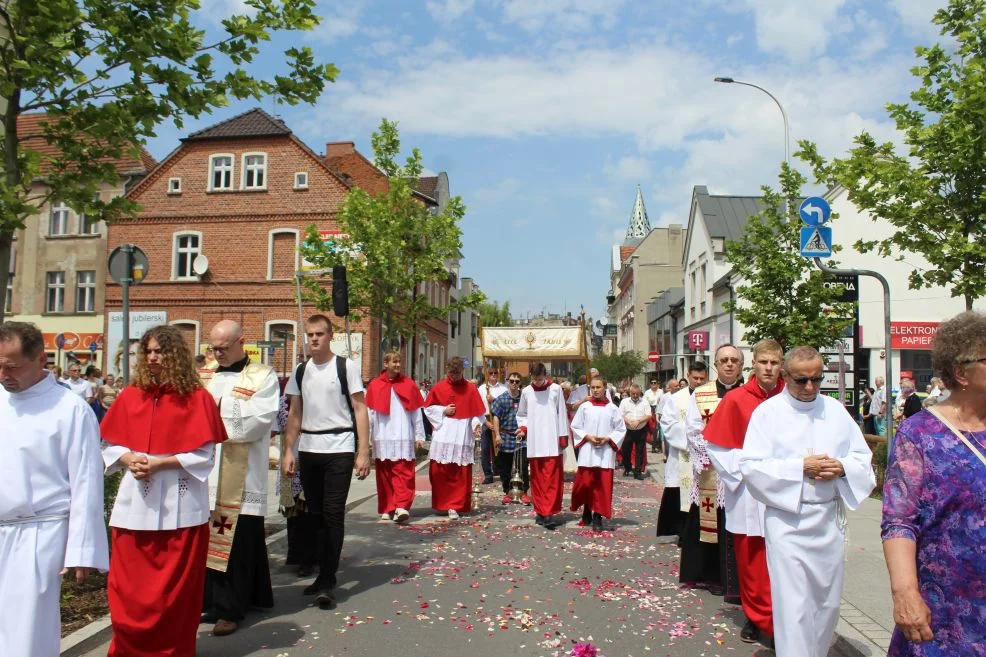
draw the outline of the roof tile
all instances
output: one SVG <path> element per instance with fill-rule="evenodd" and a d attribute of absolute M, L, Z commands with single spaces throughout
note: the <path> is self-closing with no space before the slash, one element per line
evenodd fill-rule
<path fill-rule="evenodd" d="M 192 141 L 214 139 L 256 137 L 285 136 L 293 133 L 282 120 L 271 116 L 260 108 L 255 108 L 221 122 L 194 132 L 183 138 L 182 141 Z"/>

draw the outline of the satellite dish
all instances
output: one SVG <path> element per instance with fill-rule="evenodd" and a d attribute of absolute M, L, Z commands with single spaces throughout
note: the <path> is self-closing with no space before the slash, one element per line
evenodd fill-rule
<path fill-rule="evenodd" d="M 207 272 L 209 267 L 209 259 L 204 255 L 199 254 L 194 258 L 192 265 L 193 272 L 200 277 Z"/>

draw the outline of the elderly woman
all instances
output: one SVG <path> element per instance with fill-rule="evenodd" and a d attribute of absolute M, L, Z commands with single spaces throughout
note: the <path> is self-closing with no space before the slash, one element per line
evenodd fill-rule
<path fill-rule="evenodd" d="M 986 315 L 969 310 L 941 324 L 932 347 L 934 367 L 951 393 L 949 398 L 904 420 L 894 440 L 884 490 L 882 536 L 891 582 L 896 627 L 888 655 L 892 657 L 954 655 L 986 655 L 986 617 L 982 612 L 986 589 L 986 575 L 981 550 L 986 541 L 986 419 Z"/>

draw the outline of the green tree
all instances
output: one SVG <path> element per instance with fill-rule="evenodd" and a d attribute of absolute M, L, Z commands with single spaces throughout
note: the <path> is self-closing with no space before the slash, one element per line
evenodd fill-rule
<path fill-rule="evenodd" d="M 591 366 L 599 370 L 600 375 L 615 385 L 627 379 L 632 379 L 642 374 L 646 369 L 647 361 L 639 352 L 628 350 L 618 354 L 607 354 L 601 353 L 591 360 Z"/>
<path fill-rule="evenodd" d="M 910 70 L 921 85 L 910 94 L 911 103 L 887 104 L 887 109 L 906 145 L 906 152 L 898 153 L 893 143 L 879 143 L 869 133 L 860 133 L 847 157 L 826 163 L 812 143 L 802 141 L 799 156 L 811 164 L 817 181 L 832 186 L 839 183 L 847 190 L 848 199 L 858 208 L 893 225 L 893 231 L 881 239 L 857 241 L 854 247 L 862 253 L 874 252 L 903 261 L 904 253 L 920 254 L 931 267 L 909 273 L 910 289 L 937 286 L 950 287 L 952 296 L 963 297 L 967 309 L 986 292 L 986 147 L 983 137 L 986 126 L 986 0 L 951 0 L 948 6 L 936 12 L 933 21 L 957 46 L 946 50 L 939 45 L 915 48 L 920 63 Z"/>
<path fill-rule="evenodd" d="M 199 0 L 29 0 L 3 2 L 0 10 L 0 95 L 7 100 L 0 153 L 0 288 L 5 290 L 12 240 L 17 229 L 48 200 L 62 200 L 77 211 L 107 222 L 136 212 L 136 204 L 122 197 L 104 202 L 95 197 L 102 183 L 116 183 L 124 172 L 118 172 L 112 161 L 155 135 L 155 127 L 167 119 L 182 127 L 184 117 L 196 118 L 235 99 L 259 98 L 272 95 L 285 104 L 314 103 L 338 72 L 332 64 L 318 64 L 309 48 L 291 46 L 283 54 L 285 69 L 269 79 L 254 77 L 251 70 L 263 44 L 275 32 L 313 29 L 321 20 L 313 12 L 316 0 L 245 0 L 250 15 L 233 15 L 223 20 L 219 36 L 213 41 L 191 23 L 191 14 L 200 8 Z M 18 132 L 17 116 L 27 112 L 47 112 L 48 119 L 43 127 L 43 144 L 21 142 Z M 45 191 L 32 195 L 32 183 L 43 179 Z M 43 145 L 54 146 L 45 157 L 43 178 L 40 150 Z"/>
<path fill-rule="evenodd" d="M 827 287 L 832 278 L 815 267 L 812 260 L 800 255 L 800 223 L 797 213 L 805 177 L 784 163 L 779 178 L 782 191 L 778 192 L 767 186 L 763 186 L 763 210 L 750 218 L 741 237 L 726 244 L 726 259 L 741 282 L 736 289 L 737 299 L 726 303 L 726 307 L 746 329 L 743 339 L 750 344 L 764 338 L 773 338 L 786 348 L 801 345 L 820 347 L 832 345 L 852 322 L 852 304 L 838 301 L 841 291 L 837 286 Z"/>
<path fill-rule="evenodd" d="M 389 178 L 386 192 L 371 195 L 358 187 L 350 191 L 338 216 L 338 225 L 345 237 L 331 243 L 323 243 L 315 225 L 311 226 L 301 248 L 303 256 L 318 268 L 346 265 L 350 304 L 358 321 L 363 314 L 383 320 L 385 341 L 406 340 L 417 334 L 426 322 L 445 317 L 451 312 L 476 307 L 486 296 L 478 290 L 442 307 L 433 306 L 428 296 L 420 294 L 422 282 L 449 281 L 449 266 L 461 257 L 461 221 L 466 209 L 460 197 L 452 197 L 441 212 L 433 212 L 415 195 L 413 186 L 423 171 L 421 153 L 416 149 L 399 165 L 400 141 L 396 123 L 383 119 L 371 140 L 375 166 Z M 315 279 L 306 279 L 305 284 L 316 306 L 321 309 L 332 308 L 331 290 L 326 290 Z"/>
<path fill-rule="evenodd" d="M 512 321 L 510 307 L 510 302 L 506 301 L 502 305 L 496 301 L 487 301 L 479 304 L 478 309 L 482 326 L 497 327 L 512 326 Z"/>

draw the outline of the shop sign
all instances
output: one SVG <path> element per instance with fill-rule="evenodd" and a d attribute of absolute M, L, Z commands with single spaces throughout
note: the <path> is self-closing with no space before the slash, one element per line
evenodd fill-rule
<path fill-rule="evenodd" d="M 101 348 L 103 336 L 101 333 L 77 333 L 69 331 L 65 331 L 61 333 L 64 339 L 64 343 L 61 348 L 66 351 L 83 350 L 92 350 L 92 345 L 95 344 L 97 349 Z M 60 333 L 52 332 L 43 333 L 45 351 L 53 351 L 58 350 L 57 337 Z"/>
<path fill-rule="evenodd" d="M 689 331 L 687 334 L 687 340 L 689 348 L 696 351 L 704 351 L 708 349 L 709 345 L 709 331 Z"/>
<path fill-rule="evenodd" d="M 938 331 L 939 322 L 891 322 L 891 345 L 893 350 L 931 350 L 935 333 Z"/>

